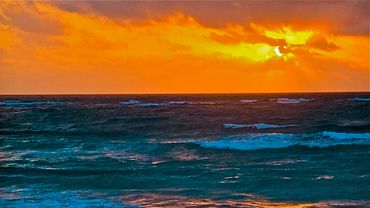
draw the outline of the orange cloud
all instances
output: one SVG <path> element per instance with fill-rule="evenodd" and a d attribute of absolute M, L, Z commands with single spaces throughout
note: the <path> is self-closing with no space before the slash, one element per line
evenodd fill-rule
<path fill-rule="evenodd" d="M 17 30 L 7 25 L 4 25 L 0 24 L 0 38 L 1 36 L 0 43 L 0 49 L 7 49 L 12 47 L 20 43 L 21 41 Z"/>
<path fill-rule="evenodd" d="M 322 50 L 331 51 L 337 50 L 341 48 L 340 47 L 332 42 L 329 42 L 324 36 L 319 34 L 320 35 L 315 35 L 310 38 L 307 42 L 307 46 L 308 45 L 311 47 L 317 48 Z"/>
<path fill-rule="evenodd" d="M 159 18 L 150 18 L 139 21 L 128 18 L 113 19 L 90 10 L 85 12 L 68 11 L 49 3 L 17 3 L 0 3 L 0 74 L 0 93 L 152 93 L 221 92 L 331 91 L 354 90 L 369 90 L 368 36 L 353 36 L 336 34 L 321 30 L 321 27 L 302 28 L 289 25 L 262 25 L 251 22 L 244 25 L 231 22 L 224 27 L 213 27 L 202 24 L 192 16 L 174 11 Z"/>

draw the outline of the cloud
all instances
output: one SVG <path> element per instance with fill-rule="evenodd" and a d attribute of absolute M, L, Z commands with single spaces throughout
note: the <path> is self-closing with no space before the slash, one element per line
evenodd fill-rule
<path fill-rule="evenodd" d="M 173 12 L 178 12 L 187 14 L 199 20 L 201 24 L 212 27 L 222 27 L 231 23 L 244 25 L 253 22 L 260 24 L 279 24 L 292 25 L 304 27 L 320 26 L 325 28 L 329 24 L 331 31 L 338 34 L 355 35 L 364 35 L 368 34 L 369 17 L 368 1 L 287 1 L 283 3 L 276 1 L 220 1 L 214 2 L 204 1 L 194 2 L 179 1 L 167 2 L 135 1 L 121 2 L 91 1 L 79 3 L 73 2 L 55 2 L 56 5 L 65 10 L 81 13 L 94 13 L 105 16 L 112 19 L 134 19 L 139 20 L 151 18 L 158 18 Z"/>
<path fill-rule="evenodd" d="M 354 90 L 368 90 L 369 58 L 368 35 L 337 33 L 335 23 L 323 25 L 319 22 L 305 23 L 303 14 L 297 17 L 297 22 L 286 22 L 283 6 L 273 3 L 266 7 L 266 13 L 271 12 L 270 22 L 266 23 L 265 17 L 255 12 L 263 4 L 254 2 L 233 4 L 225 2 L 216 2 L 212 4 L 212 12 L 205 12 L 211 3 L 177 2 L 161 7 L 162 3 L 140 2 L 81 2 L 73 4 L 69 2 L 13 2 L 0 4 L 0 65 L 0 93 L 50 92 L 59 93 L 108 93 L 219 92 L 244 92 Z M 246 14 L 246 18 L 238 17 L 228 17 L 229 12 L 239 9 L 252 12 Z M 321 11 L 321 7 L 328 4 L 307 4 L 309 9 L 316 8 Z M 274 51 L 275 46 L 281 46 L 282 57 L 277 56 Z M 334 7 L 344 9 L 343 3 L 329 4 Z M 299 8 L 295 6 L 300 4 L 288 4 L 287 9 Z M 333 12 L 333 16 L 338 19 L 340 14 Z M 357 4 L 345 4 L 352 5 L 357 10 Z M 224 11 L 221 6 L 227 6 Z M 351 28 L 345 33 L 351 33 Z"/>
<path fill-rule="evenodd" d="M 251 26 L 250 25 L 246 26 L 236 25 L 227 25 L 223 31 L 225 32 L 221 34 L 217 33 L 211 33 L 210 36 L 211 39 L 224 44 L 237 44 L 242 42 L 255 43 L 267 43 L 271 45 L 286 45 L 286 41 L 283 39 L 275 39 L 268 37 L 261 33 Z"/>
<path fill-rule="evenodd" d="M 1 24 L 0 25 L 0 49 L 8 49 L 21 43 L 20 33 L 16 28 L 13 28 L 7 25 Z"/>
<path fill-rule="evenodd" d="M 322 50 L 331 51 L 337 50 L 341 48 L 340 47 L 332 42 L 330 42 L 322 35 L 318 34 L 318 35 L 313 36 L 307 41 L 307 45 L 311 47 L 317 48 Z"/>

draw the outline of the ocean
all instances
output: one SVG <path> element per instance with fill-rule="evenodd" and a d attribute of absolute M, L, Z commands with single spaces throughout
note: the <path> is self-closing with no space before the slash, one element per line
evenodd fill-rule
<path fill-rule="evenodd" d="M 34 96 L 0 96 L 0 207 L 266 207 L 270 206 L 331 207 L 370 207 L 370 93 L 293 93 L 289 94 L 214 94 L 192 95 L 56 95 Z"/>

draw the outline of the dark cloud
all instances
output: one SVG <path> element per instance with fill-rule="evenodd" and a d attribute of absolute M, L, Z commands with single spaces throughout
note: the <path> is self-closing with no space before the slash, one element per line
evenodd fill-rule
<path fill-rule="evenodd" d="M 297 25 L 303 27 L 308 27 L 318 23 L 331 25 L 334 33 L 362 35 L 369 34 L 369 1 L 365 0 L 341 1 L 293 1 L 286 0 L 282 1 L 198 1 L 129 1 L 125 2 L 109 1 L 54 2 L 57 6 L 68 11 L 81 12 L 92 12 L 106 16 L 110 18 L 117 19 L 127 18 L 132 19 L 138 19 L 157 18 L 172 12 L 182 12 L 192 16 L 199 20 L 202 24 L 215 27 L 223 26 L 230 23 L 247 24 L 251 22 L 267 24 L 274 24 L 278 23 L 283 24 Z"/>
<path fill-rule="evenodd" d="M 0 23 L 2 24 L 15 26 L 23 31 L 28 33 L 53 34 L 58 34 L 62 33 L 62 26 L 56 21 L 51 20 L 35 9 L 34 2 L 20 2 L 14 1 L 16 2 L 11 2 L 12 4 L 7 5 L 3 12 L 3 17 L 0 16 Z"/>
<path fill-rule="evenodd" d="M 324 36 L 320 35 L 316 35 L 312 37 L 307 41 L 306 45 L 323 50 L 327 51 L 331 51 L 338 50 L 340 47 L 333 43 L 326 40 Z"/>
<path fill-rule="evenodd" d="M 16 26 L 22 29 L 23 31 L 32 33 L 53 34 L 58 34 L 62 33 L 62 26 L 56 21 L 52 21 L 40 15 L 34 15 L 30 13 L 17 13 L 9 15 L 8 24 Z"/>

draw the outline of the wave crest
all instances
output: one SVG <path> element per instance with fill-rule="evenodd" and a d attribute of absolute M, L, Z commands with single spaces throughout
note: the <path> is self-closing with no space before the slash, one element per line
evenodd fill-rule
<path fill-rule="evenodd" d="M 360 101 L 369 102 L 370 100 L 370 98 L 362 98 L 357 97 L 350 99 L 353 101 Z"/>
<path fill-rule="evenodd" d="M 295 127 L 299 125 L 290 124 L 284 125 L 267 124 L 265 123 L 260 123 L 248 125 L 242 124 L 238 124 L 226 123 L 228 124 L 224 124 L 224 128 L 233 129 L 247 128 L 264 129 L 273 129 L 280 128 Z"/>
<path fill-rule="evenodd" d="M 126 101 L 121 101 L 120 104 L 125 105 L 133 105 L 141 103 L 140 102 L 136 100 L 130 100 Z"/>
<path fill-rule="evenodd" d="M 245 103 L 251 103 L 256 102 L 259 100 L 251 99 L 242 99 L 244 100 L 240 100 L 240 102 Z"/>
<path fill-rule="evenodd" d="M 31 101 L 13 100 L 7 100 L 0 102 L 0 105 L 11 106 L 27 106 L 44 105 L 60 105 L 64 104 L 64 102 L 58 101 Z"/>
<path fill-rule="evenodd" d="M 248 134 L 236 136 L 228 137 L 220 140 L 214 141 L 200 141 L 194 142 L 204 148 L 223 149 L 250 150 L 270 149 L 285 148 L 293 146 L 304 146 L 312 148 L 314 147 L 323 148 L 340 145 L 370 145 L 370 133 L 348 133 L 330 132 L 324 131 L 324 132 L 313 134 L 292 134 L 274 133 L 252 134 Z"/>
<path fill-rule="evenodd" d="M 278 98 L 277 101 L 278 103 L 283 104 L 295 104 L 299 103 L 306 102 L 310 101 L 310 99 L 300 98 L 295 99 L 291 98 Z"/>
<path fill-rule="evenodd" d="M 222 125 L 225 127 L 223 128 L 231 129 L 235 129 L 246 128 L 247 126 L 248 125 L 240 124 L 236 124 L 229 123 Z"/>

